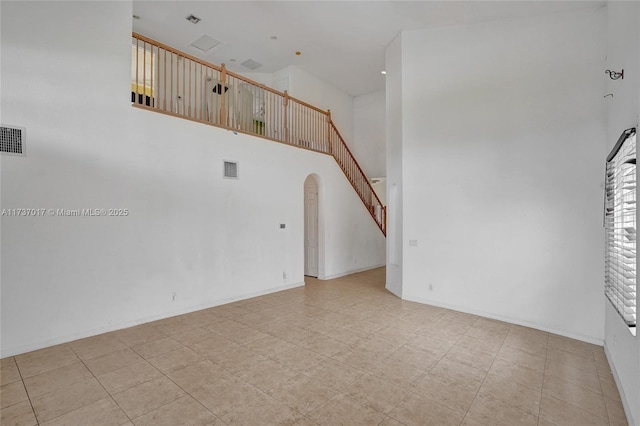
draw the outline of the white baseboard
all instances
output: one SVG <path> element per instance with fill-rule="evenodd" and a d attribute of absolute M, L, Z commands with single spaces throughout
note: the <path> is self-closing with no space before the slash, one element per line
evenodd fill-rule
<path fill-rule="evenodd" d="M 615 367 L 615 364 L 611 361 L 612 357 L 611 356 L 608 348 L 605 341 L 604 347 L 604 351 L 615 382 L 620 395 L 621 401 L 624 409 L 628 424 L 630 425 L 636 425 L 639 423 L 634 422 L 633 416 L 629 406 L 629 404 L 620 380 L 619 375 Z"/>
<path fill-rule="evenodd" d="M 552 328 L 547 326 L 506 316 L 498 315 L 492 313 L 466 307 L 449 304 L 417 297 L 408 296 L 402 298 L 405 300 L 444 308 L 471 314 L 523 326 L 551 333 L 578 340 L 597 345 L 603 346 L 604 342 L 603 338 L 585 335 L 565 330 Z"/>
<path fill-rule="evenodd" d="M 48 347 L 70 342 L 81 339 L 101 334 L 124 329 L 154 321 L 172 317 L 189 313 L 231 303 L 237 301 L 247 299 L 302 286 L 306 283 L 302 282 L 275 287 L 260 291 L 222 299 L 215 300 L 209 303 L 188 307 L 165 313 L 121 323 L 106 327 L 101 327 L 89 330 L 85 330 L 67 335 L 55 337 L 42 341 L 20 346 L 8 348 L 2 347 L 0 350 L 0 358 L 4 358 L 21 354 Z"/>
<path fill-rule="evenodd" d="M 384 267 L 387 265 L 385 264 L 381 264 L 379 265 L 371 266 L 353 270 L 348 271 L 341 273 L 331 275 L 327 276 L 319 276 L 318 279 L 323 280 L 328 280 L 342 277 L 353 274 L 370 270 L 379 268 Z"/>

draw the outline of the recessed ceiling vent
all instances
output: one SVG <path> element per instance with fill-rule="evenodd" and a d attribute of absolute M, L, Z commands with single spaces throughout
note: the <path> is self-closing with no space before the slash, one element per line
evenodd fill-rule
<path fill-rule="evenodd" d="M 262 66 L 263 65 L 251 59 L 249 59 L 245 61 L 240 64 L 251 70 L 254 70 Z"/>
<path fill-rule="evenodd" d="M 224 178 L 233 179 L 238 179 L 238 163 L 236 162 L 226 161 L 225 159 L 224 164 Z"/>
<path fill-rule="evenodd" d="M 196 24 L 200 22 L 201 21 L 201 17 L 200 19 L 192 14 L 188 16 L 185 19 L 194 24 Z"/>
<path fill-rule="evenodd" d="M 221 43 L 217 40 L 205 34 L 193 42 L 192 41 L 191 46 L 196 48 L 204 52 L 206 52 L 210 50 Z"/>
<path fill-rule="evenodd" d="M 4 154 L 25 156 L 25 128 L 21 127 L 2 125 L 0 128 L 0 153 Z"/>

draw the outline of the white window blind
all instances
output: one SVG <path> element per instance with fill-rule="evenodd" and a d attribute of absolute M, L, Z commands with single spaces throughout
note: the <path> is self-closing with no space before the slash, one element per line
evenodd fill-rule
<path fill-rule="evenodd" d="M 637 321 L 636 310 L 636 135 L 635 129 L 627 129 L 621 136 L 608 158 L 606 166 L 605 201 L 605 294 L 634 334 Z"/>

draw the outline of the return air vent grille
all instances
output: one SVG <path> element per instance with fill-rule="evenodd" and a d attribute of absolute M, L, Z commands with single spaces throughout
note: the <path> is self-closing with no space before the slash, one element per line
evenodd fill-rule
<path fill-rule="evenodd" d="M 233 179 L 238 179 L 238 162 L 224 161 L 224 178 Z"/>
<path fill-rule="evenodd" d="M 25 154 L 24 150 L 25 134 L 25 129 L 21 127 L 1 125 L 0 130 L 0 153 L 4 154 L 24 156 Z"/>

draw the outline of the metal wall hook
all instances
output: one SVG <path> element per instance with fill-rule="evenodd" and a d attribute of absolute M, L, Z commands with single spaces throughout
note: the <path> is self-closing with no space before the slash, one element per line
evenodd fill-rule
<path fill-rule="evenodd" d="M 623 79 L 624 79 L 624 71 L 623 69 L 619 72 L 618 72 L 610 70 L 606 70 L 605 73 L 609 75 L 610 79 L 614 80 Z"/>

